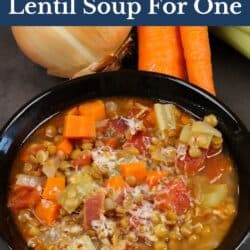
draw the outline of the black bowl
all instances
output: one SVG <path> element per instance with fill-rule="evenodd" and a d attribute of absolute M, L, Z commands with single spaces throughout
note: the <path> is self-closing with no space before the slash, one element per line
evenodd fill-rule
<path fill-rule="evenodd" d="M 246 241 L 246 236 L 249 230 L 250 222 L 250 135 L 244 126 L 232 112 L 215 98 L 207 93 L 181 80 L 164 75 L 146 72 L 130 71 L 113 72 L 96 74 L 69 81 L 61 85 L 49 90 L 35 98 L 16 113 L 9 123 L 5 126 L 0 135 L 0 232 L 5 242 L 12 248 L 16 250 L 22 250 L 27 248 L 16 228 L 14 224 L 9 210 L 6 206 L 8 186 L 8 182 L 12 163 L 18 150 L 22 144 L 37 127 L 56 114 L 73 105 L 91 98 L 115 96 L 126 96 L 152 98 L 156 100 L 161 100 L 177 104 L 178 106 L 182 107 L 196 117 L 200 118 L 210 113 L 214 113 L 219 118 L 219 128 L 223 133 L 232 157 L 236 164 L 239 177 L 239 204 L 238 213 L 230 230 L 219 248 L 224 250 L 239 249 L 250 249 Z M 3 245 L 0 249 L 4 249 Z"/>

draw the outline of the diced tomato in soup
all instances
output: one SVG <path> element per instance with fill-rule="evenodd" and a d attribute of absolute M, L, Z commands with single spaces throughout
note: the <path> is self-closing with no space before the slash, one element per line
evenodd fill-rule
<path fill-rule="evenodd" d="M 155 199 L 155 203 L 157 207 L 161 210 L 166 211 L 171 211 L 175 212 L 179 215 L 184 214 L 190 207 L 191 203 L 190 198 L 189 191 L 185 184 L 184 183 L 180 178 L 176 178 L 166 183 L 162 190 L 156 195 Z"/>
<path fill-rule="evenodd" d="M 202 170 L 202 174 L 203 174 L 208 177 L 211 183 L 214 183 L 221 179 L 224 174 L 228 171 L 229 171 L 230 165 L 230 161 L 224 156 L 220 154 L 215 156 L 214 156 L 206 159 L 204 163 L 205 168 Z"/>
<path fill-rule="evenodd" d="M 125 132 L 128 128 L 128 127 L 124 119 L 120 118 L 114 118 L 116 119 L 111 119 L 109 122 L 110 127 L 118 134 L 116 135 L 120 135 L 123 136 Z"/>
<path fill-rule="evenodd" d="M 141 132 L 137 132 L 134 136 L 132 136 L 130 143 L 139 150 L 140 153 L 145 153 L 147 152 L 150 145 L 151 141 L 149 133 L 144 132 L 140 131 Z"/>
<path fill-rule="evenodd" d="M 203 150 L 201 156 L 196 158 L 191 157 L 188 153 L 187 151 L 185 155 L 186 156 L 179 157 L 177 158 L 176 163 L 177 168 L 178 168 L 183 171 L 190 174 L 193 174 L 198 172 L 203 168 L 205 159 L 206 159 L 206 152 L 207 151 Z"/>
<path fill-rule="evenodd" d="M 38 204 L 41 199 L 40 194 L 37 190 L 37 189 L 31 187 L 21 186 L 15 185 L 11 191 L 8 203 L 8 207 L 9 207 L 15 211 L 17 211 L 21 209 L 29 208 L 33 208 L 36 204 Z"/>

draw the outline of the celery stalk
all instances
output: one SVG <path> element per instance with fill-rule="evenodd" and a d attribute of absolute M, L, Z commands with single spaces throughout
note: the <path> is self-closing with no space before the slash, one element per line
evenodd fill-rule
<path fill-rule="evenodd" d="M 223 40 L 227 43 L 233 47 L 249 59 L 250 59 L 250 27 L 242 27 L 244 26 L 236 27 L 229 26 L 227 27 L 211 27 L 210 29 L 213 34 Z"/>
<path fill-rule="evenodd" d="M 179 140 L 183 143 L 187 144 L 190 139 L 191 135 L 191 125 L 187 124 L 189 125 L 185 125 L 182 129 L 179 137 Z"/>
<path fill-rule="evenodd" d="M 206 134 L 214 136 L 219 137 L 221 138 L 222 136 L 221 132 L 215 128 L 208 124 L 204 122 L 198 121 L 195 122 L 194 121 L 191 129 L 192 134 L 193 133 L 200 134 Z"/>
<path fill-rule="evenodd" d="M 78 180 L 78 182 L 69 184 L 60 194 L 57 199 L 58 203 L 70 214 L 76 209 L 77 209 L 80 204 L 82 203 L 84 198 L 93 191 L 96 186 L 95 185 L 91 176 L 87 174 L 83 174 Z"/>
<path fill-rule="evenodd" d="M 157 123 L 160 130 L 169 129 L 176 129 L 176 125 L 175 110 L 175 106 L 172 104 L 162 104 L 156 103 L 158 104 L 154 104 L 154 111 L 155 109 Z"/>

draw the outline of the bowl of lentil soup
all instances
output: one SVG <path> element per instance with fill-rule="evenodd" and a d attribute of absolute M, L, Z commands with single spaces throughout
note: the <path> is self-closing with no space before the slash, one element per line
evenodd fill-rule
<path fill-rule="evenodd" d="M 249 203 L 248 199 L 249 181 L 248 157 L 249 153 L 249 134 L 239 120 L 225 107 L 213 97 L 199 89 L 177 79 L 157 74 L 134 71 L 121 71 L 93 75 L 70 81 L 41 95 L 25 106 L 2 131 L 0 144 L 1 182 L 1 212 L 0 229 L 3 236 L 13 249 L 118 249 L 153 249 L 157 250 L 170 249 L 234 249 L 240 245 L 249 228 Z"/>

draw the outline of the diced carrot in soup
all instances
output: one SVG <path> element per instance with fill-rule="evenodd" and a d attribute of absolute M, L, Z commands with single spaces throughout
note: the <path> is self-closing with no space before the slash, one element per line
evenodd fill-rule
<path fill-rule="evenodd" d="M 64 139 L 58 143 L 57 148 L 57 149 L 62 151 L 67 155 L 68 155 L 72 152 L 73 148 L 72 144 L 71 143 L 68 139 Z"/>
<path fill-rule="evenodd" d="M 167 172 L 165 171 L 148 171 L 146 179 L 146 182 L 149 187 L 151 187 L 155 185 L 165 177 L 167 176 Z"/>
<path fill-rule="evenodd" d="M 127 187 L 127 184 L 126 183 L 121 176 L 114 176 L 107 180 L 106 185 L 106 187 L 110 187 L 115 189 L 117 190 L 122 189 Z"/>
<path fill-rule="evenodd" d="M 55 177 L 53 178 L 48 178 L 46 182 L 44 190 L 42 194 L 42 198 L 50 200 L 55 201 L 58 196 L 65 187 L 65 177 Z"/>
<path fill-rule="evenodd" d="M 96 132 L 95 121 L 93 117 L 84 116 L 68 115 L 66 117 L 65 115 L 64 128 L 63 134 L 65 138 L 77 139 L 82 138 L 93 138 L 96 136 Z"/>
<path fill-rule="evenodd" d="M 42 199 L 35 209 L 35 214 L 41 222 L 42 222 L 49 225 L 53 223 L 57 219 L 59 215 L 60 205 L 55 202 L 43 199 Z"/>
<path fill-rule="evenodd" d="M 126 179 L 127 177 L 134 176 L 136 179 L 137 184 L 138 184 L 142 183 L 145 179 L 147 174 L 146 164 L 143 162 L 135 162 L 131 163 L 124 163 L 120 165 L 121 172 L 124 178 Z"/>
<path fill-rule="evenodd" d="M 82 104 L 79 107 L 79 112 L 81 115 L 88 116 L 93 116 L 95 121 L 99 121 L 104 119 L 106 118 L 106 114 L 104 102 L 100 100 L 96 100 L 98 101 L 89 102 Z"/>

